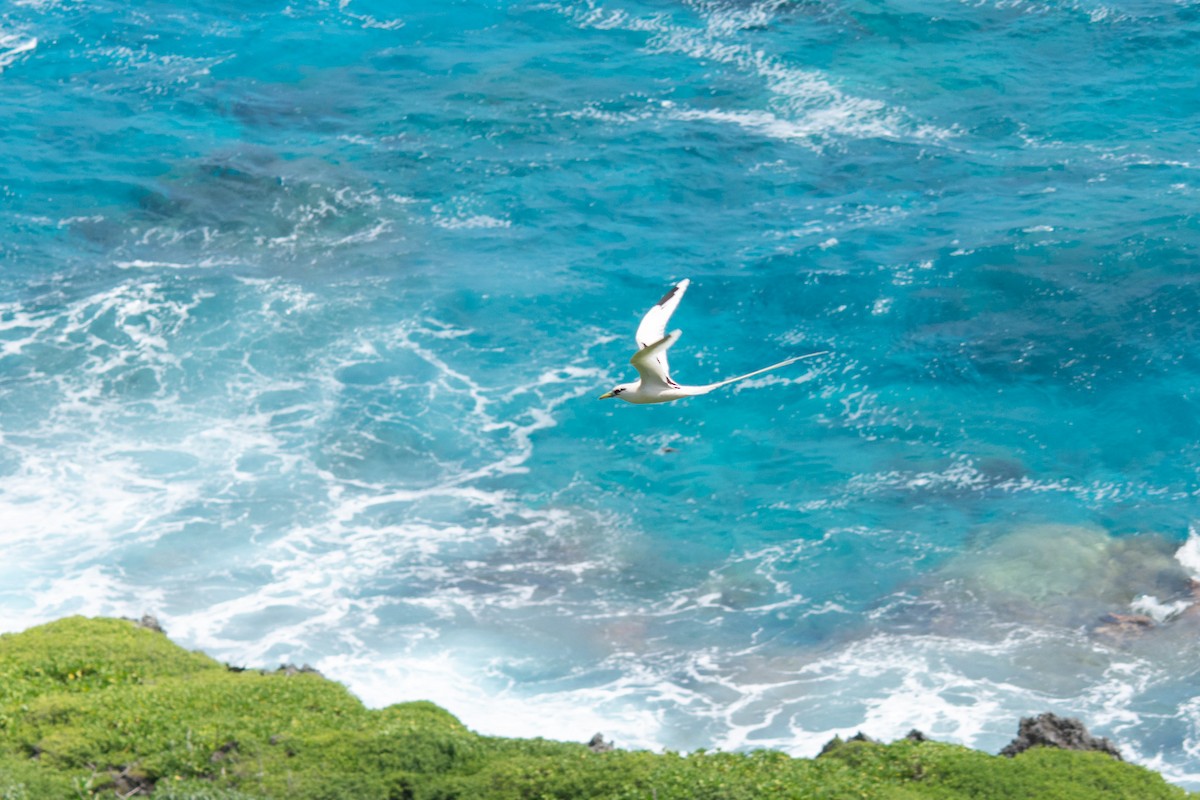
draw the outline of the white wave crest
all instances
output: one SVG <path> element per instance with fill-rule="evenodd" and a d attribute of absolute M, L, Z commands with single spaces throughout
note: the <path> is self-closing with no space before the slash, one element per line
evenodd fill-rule
<path fill-rule="evenodd" d="M 0 73 L 14 63 L 22 56 L 28 53 L 32 53 L 38 46 L 38 39 L 34 37 L 28 37 L 20 35 L 0 32 Z"/>
<path fill-rule="evenodd" d="M 1175 556 L 1177 560 L 1195 579 L 1200 580 L 1200 529 L 1193 525 L 1189 531 L 1188 539 L 1176 552 Z"/>
<path fill-rule="evenodd" d="M 954 130 L 914 121 L 906 111 L 877 99 L 856 96 L 843 91 L 819 71 L 797 67 L 786 59 L 737 40 L 742 30 L 762 25 L 772 17 L 778 4 L 753 4 L 740 10 L 721 5 L 700 4 L 705 23 L 703 28 L 677 24 L 662 15 L 636 17 L 624 11 L 611 11 L 591 3 L 567 10 L 579 26 L 604 30 L 613 29 L 650 33 L 646 48 L 648 54 L 679 54 L 698 61 L 719 63 L 761 80 L 772 96 L 770 107 L 745 109 L 678 107 L 669 102 L 662 104 L 671 118 L 683 121 L 699 121 L 732 124 L 768 137 L 800 141 L 819 149 L 825 138 L 863 139 L 875 138 L 929 142 L 945 140 L 956 134 Z"/>
<path fill-rule="evenodd" d="M 435 217 L 434 224 L 448 230 L 495 229 L 506 229 L 511 227 L 511 221 L 483 214 L 463 217 Z"/>
<path fill-rule="evenodd" d="M 405 21 L 399 18 L 381 21 L 370 15 L 356 13 L 349 10 L 352 0 L 339 0 L 338 8 L 342 15 L 348 19 L 358 22 L 363 29 L 397 30 L 405 26 Z"/>

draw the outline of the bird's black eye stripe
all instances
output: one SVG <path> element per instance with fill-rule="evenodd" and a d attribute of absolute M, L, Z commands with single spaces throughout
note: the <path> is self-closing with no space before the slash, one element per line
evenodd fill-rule
<path fill-rule="evenodd" d="M 619 394 L 625 390 L 623 388 L 619 388 L 614 390 L 614 394 Z"/>

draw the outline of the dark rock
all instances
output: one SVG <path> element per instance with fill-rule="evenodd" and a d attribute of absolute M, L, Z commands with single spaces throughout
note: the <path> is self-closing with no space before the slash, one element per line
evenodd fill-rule
<path fill-rule="evenodd" d="M 596 733 L 588 743 L 588 747 L 592 752 L 597 753 L 609 752 L 614 749 L 614 745 L 610 742 L 606 742 L 601 733 Z"/>
<path fill-rule="evenodd" d="M 1093 634 L 1117 638 L 1126 638 L 1143 635 L 1153 629 L 1157 623 L 1148 615 L 1119 613 L 1110 613 L 1104 615 L 1092 629 Z"/>
<path fill-rule="evenodd" d="M 155 616 L 148 614 L 144 614 L 139 621 L 131 618 L 127 618 L 140 627 L 165 635 L 165 631 Z"/>
<path fill-rule="evenodd" d="M 836 750 L 848 742 L 859 742 L 876 743 L 876 741 L 859 730 L 854 736 L 842 741 L 841 737 L 836 735 L 823 746 L 817 757 L 826 755 Z"/>
<path fill-rule="evenodd" d="M 842 746 L 845 742 L 839 736 L 835 735 L 832 739 L 828 741 L 824 744 L 817 757 L 825 756 Z"/>
<path fill-rule="evenodd" d="M 216 749 L 210 758 L 210 762 L 215 764 L 230 758 L 236 755 L 238 747 L 238 742 L 231 740 Z"/>
<path fill-rule="evenodd" d="M 296 751 L 291 743 L 291 738 L 284 734 L 274 734 L 269 739 L 269 744 L 273 746 L 283 746 L 285 755 L 290 758 L 296 756 Z"/>
<path fill-rule="evenodd" d="M 282 673 L 287 676 L 293 676 L 299 674 L 311 674 L 322 675 L 318 670 L 308 664 L 298 667 L 292 664 L 284 664 L 277 669 L 275 673 Z"/>
<path fill-rule="evenodd" d="M 906 741 L 911 741 L 919 743 L 930 741 L 929 737 L 921 731 L 917 729 L 913 729 L 904 737 Z"/>
<path fill-rule="evenodd" d="M 839 736 L 836 735 L 824 744 L 817 757 L 825 756 L 839 748 L 845 743 Z"/>
<path fill-rule="evenodd" d="M 1001 756 L 1012 757 L 1030 748 L 1039 746 L 1082 751 L 1098 751 L 1106 753 L 1119 760 L 1123 760 L 1117 747 L 1106 738 L 1098 738 L 1091 735 L 1079 719 L 1059 717 L 1052 713 L 1044 713 L 1034 718 L 1029 717 L 1020 719 L 1018 735 L 1012 742 L 1000 751 Z"/>
<path fill-rule="evenodd" d="M 111 787 L 118 797 L 125 798 L 140 796 L 149 796 L 153 794 L 155 786 L 155 780 L 147 776 L 139 769 L 133 765 L 126 765 L 119 770 L 111 767 L 107 772 L 111 781 Z"/>

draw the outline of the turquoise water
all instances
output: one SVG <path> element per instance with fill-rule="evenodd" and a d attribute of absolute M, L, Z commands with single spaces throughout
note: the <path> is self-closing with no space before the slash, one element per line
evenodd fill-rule
<path fill-rule="evenodd" d="M 1199 126 L 1200 7 L 1192 2 L 819 2 L 206 3 L 13 0 L 0 10 L 0 629 L 15 630 L 66 614 L 157 615 L 175 639 L 238 664 L 311 663 L 375 704 L 432 698 L 482 732 L 585 740 L 598 730 L 625 748 L 774 747 L 809 756 L 834 734 L 895 738 L 916 726 L 937 737 L 996 751 L 1013 737 L 1019 715 L 1068 712 L 1183 785 L 1200 786 L 1200 687 L 1189 578 L 1199 572 L 1200 471 Z M 639 316 L 682 277 L 693 283 L 673 320 L 685 333 L 670 355 L 677 380 L 703 384 L 815 349 L 831 353 L 698 399 L 642 408 L 595 398 L 625 379 Z M 1160 622 L 1144 635 L 1115 636 L 1097 625 L 1108 614 L 1152 613 Z"/>

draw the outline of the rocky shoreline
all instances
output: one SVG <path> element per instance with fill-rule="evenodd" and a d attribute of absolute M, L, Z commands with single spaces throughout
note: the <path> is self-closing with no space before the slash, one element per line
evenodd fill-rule
<path fill-rule="evenodd" d="M 0 799 L 9 800 L 152 797 L 167 800 L 626 800 L 731 800 L 886 799 L 1073 800 L 1184 800 L 1197 797 L 1165 782 L 1159 774 L 1124 761 L 1114 742 L 1091 735 L 1081 721 L 1048 713 L 1020 720 L 1017 737 L 996 756 L 934 741 L 919 731 L 886 745 L 862 734 L 829 742 L 817 757 L 806 760 L 771 751 L 685 754 L 622 750 L 598 734 L 585 743 L 481 737 L 432 703 L 407 703 L 376 710 L 367 709 L 342 686 L 306 666 L 265 670 L 231 666 L 172 644 L 153 616 L 135 620 L 69 618 L 0 638 Z"/>
<path fill-rule="evenodd" d="M 1107 738 L 1093 736 L 1081 720 L 1071 717 L 1063 717 L 1051 712 L 1045 712 L 1035 717 L 1020 718 L 1017 736 L 998 753 L 1002 756 L 1012 757 L 1033 747 L 1047 747 L 1075 751 L 1094 751 L 1104 753 L 1120 760 L 1124 760 L 1118 747 Z M 589 750 L 595 753 L 609 752 L 617 749 L 613 742 L 605 740 L 602 733 L 597 733 L 586 743 Z M 860 732 L 846 741 L 836 736 L 822 747 L 820 755 L 825 755 L 847 741 L 880 742 Z M 165 636 L 166 632 L 155 616 L 145 614 L 140 619 L 126 618 L 132 623 Z M 307 673 L 322 675 L 319 671 L 307 664 L 298 667 L 291 664 L 281 664 L 276 671 L 288 675 Z M 905 737 L 908 741 L 920 742 L 931 741 L 930 737 L 914 728 Z M 227 669 L 237 672 L 247 669 L 226 664 Z"/>

